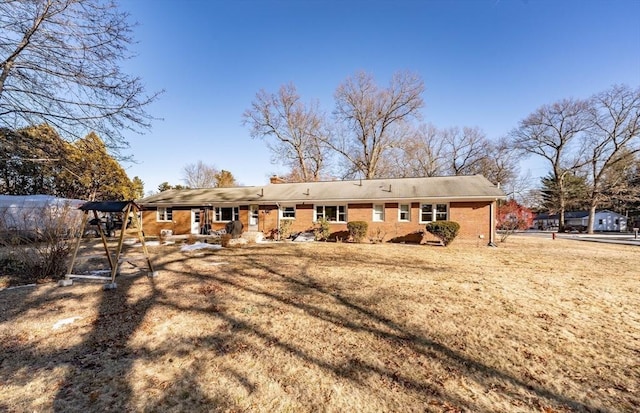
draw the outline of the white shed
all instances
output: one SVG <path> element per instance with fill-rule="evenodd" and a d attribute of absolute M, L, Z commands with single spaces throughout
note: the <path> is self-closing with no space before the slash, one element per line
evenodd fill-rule
<path fill-rule="evenodd" d="M 596 211 L 593 230 L 595 231 L 604 232 L 622 232 L 627 231 L 627 218 L 623 215 L 607 210 L 603 210 L 599 211 Z"/>

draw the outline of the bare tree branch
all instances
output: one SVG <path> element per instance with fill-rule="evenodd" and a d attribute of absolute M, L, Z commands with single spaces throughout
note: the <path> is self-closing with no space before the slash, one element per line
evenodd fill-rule
<path fill-rule="evenodd" d="M 402 124 L 420 116 L 419 111 L 424 103 L 421 96 L 424 90 L 424 84 L 420 77 L 407 71 L 394 74 L 388 87 L 384 89 L 379 88 L 370 74 L 359 72 L 355 76 L 348 78 L 336 89 L 335 96 L 336 106 L 334 113 L 336 120 L 345 126 L 344 134 L 327 142 L 331 147 L 343 157 L 349 167 L 348 172 L 360 175 L 369 180 L 380 175 L 379 166 L 384 154 L 404 139 L 408 128 L 403 128 Z"/>
<path fill-rule="evenodd" d="M 141 132 L 149 128 L 152 118 L 145 109 L 159 94 L 146 94 L 140 79 L 121 72 L 121 64 L 131 56 L 128 48 L 133 43 L 128 13 L 120 12 L 112 0 L 33 0 L 29 1 L 0 1 L 0 104 L 0 126 L 13 129 L 36 124 L 46 123 L 75 138 L 80 138 L 90 131 L 96 131 L 110 148 L 115 149 L 127 146 L 123 136 L 123 130 Z"/>
<path fill-rule="evenodd" d="M 294 85 L 288 84 L 281 87 L 277 94 L 269 94 L 263 90 L 258 92 L 251 108 L 246 110 L 243 115 L 243 124 L 251 126 L 251 137 L 265 139 L 270 137 L 276 138 L 266 143 L 272 154 L 272 162 L 284 164 L 290 168 L 290 178 L 306 182 L 318 180 L 321 174 L 326 168 L 328 156 L 328 149 L 325 143 L 327 132 L 324 117 L 318 108 L 318 104 L 305 105 L 301 100 Z"/>
<path fill-rule="evenodd" d="M 590 101 L 589 119 L 590 127 L 586 140 L 585 151 L 591 184 L 589 208 L 588 232 L 593 234 L 595 214 L 597 206 L 606 199 L 606 192 L 615 192 L 615 186 L 624 184 L 624 179 L 615 179 L 613 172 L 618 164 L 627 162 L 640 152 L 640 88 L 633 90 L 627 86 L 617 85 L 592 97 Z M 606 177 L 609 188 L 603 188 Z"/>
<path fill-rule="evenodd" d="M 564 180 L 567 173 L 574 171 L 587 163 L 583 155 L 584 151 L 580 151 L 579 144 L 585 142 L 577 138 L 588 129 L 588 101 L 565 99 L 549 105 L 544 105 L 519 123 L 519 127 L 511 132 L 510 137 L 513 147 L 522 153 L 538 156 L 548 161 L 552 170 L 552 176 L 557 186 L 559 194 L 559 203 L 558 208 L 560 219 L 560 230 L 564 231 L 564 217 L 566 198 L 564 186 Z"/>

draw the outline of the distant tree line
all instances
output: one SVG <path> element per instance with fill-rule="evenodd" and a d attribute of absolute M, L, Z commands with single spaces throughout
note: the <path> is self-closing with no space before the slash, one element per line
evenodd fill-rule
<path fill-rule="evenodd" d="M 527 206 L 561 214 L 561 231 L 564 226 L 564 212 L 570 208 L 584 208 L 590 211 L 590 230 L 596 208 L 605 207 L 618 211 L 638 211 L 640 198 L 639 166 L 640 140 L 640 88 L 633 89 L 624 85 L 616 85 L 587 99 L 565 99 L 539 108 L 525 118 L 506 136 L 488 138 L 478 126 L 456 126 L 440 128 L 422 121 L 424 83 L 418 75 L 408 72 L 396 72 L 386 87 L 380 87 L 369 73 L 359 72 L 339 84 L 334 94 L 334 108 L 330 115 L 322 111 L 318 102 L 304 103 L 294 84 L 283 85 L 276 93 L 259 90 L 250 107 L 243 114 L 243 123 L 248 126 L 252 137 L 264 140 L 271 153 L 273 163 L 289 168 L 284 178 L 290 182 L 313 181 L 323 179 L 436 176 L 482 174 L 495 184 L 500 184 L 510 197 L 516 197 Z M 540 181 L 540 187 L 531 191 L 530 177 L 520 172 L 519 163 L 531 155 L 547 161 L 550 173 Z"/>
<path fill-rule="evenodd" d="M 182 174 L 185 185 L 180 184 L 172 185 L 166 181 L 159 184 L 157 191 L 161 192 L 173 189 L 206 188 L 216 188 L 233 187 L 239 185 L 231 172 L 226 170 L 220 170 L 214 166 L 205 164 L 202 160 L 196 163 L 187 165 L 183 167 Z"/>

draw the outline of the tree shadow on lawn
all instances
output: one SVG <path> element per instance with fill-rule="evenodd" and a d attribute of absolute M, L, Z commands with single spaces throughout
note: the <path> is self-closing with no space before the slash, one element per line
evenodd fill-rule
<path fill-rule="evenodd" d="M 69 367 L 65 379 L 61 382 L 53 403 L 54 411 L 67 412 L 71 410 L 78 411 L 92 411 L 97 401 L 102 406 L 108 406 L 109 410 L 126 411 L 133 393 L 127 380 L 122 380 L 130 371 L 134 362 L 140 356 L 137 352 L 127 346 L 127 342 L 140 325 L 149 310 L 161 294 L 155 287 L 155 281 L 152 277 L 147 279 L 119 278 L 117 289 L 103 291 L 99 305 L 98 316 L 93 325 L 93 329 L 82 342 L 53 357 L 57 359 L 57 363 L 65 363 Z M 149 282 L 151 291 L 147 296 L 138 298 L 134 304 L 129 304 L 129 292 L 136 281 Z"/>
<path fill-rule="evenodd" d="M 446 403 L 475 411 L 482 409 L 430 382 L 411 378 L 396 369 L 378 366 L 356 357 L 344 360 L 328 361 L 310 354 L 294 342 L 287 342 L 263 328 L 243 320 L 220 308 L 198 308 L 193 305 L 181 306 L 166 295 L 171 292 L 172 283 L 158 289 L 155 280 L 144 277 L 125 277 L 118 281 L 118 289 L 101 293 L 97 318 L 92 329 L 79 344 L 47 353 L 32 350 L 28 344 L 2 343 L 1 369 L 5 358 L 20 357 L 20 365 L 40 370 L 64 365 L 68 370 L 57 391 L 53 405 L 54 411 L 93 411 L 97 405 L 106 410 L 123 411 L 131 409 L 135 396 L 130 382 L 127 377 L 137 359 L 158 360 L 159 354 L 151 354 L 129 347 L 127 342 L 140 327 L 145 315 L 160 302 L 163 307 L 187 311 L 195 311 L 224 321 L 233 328 L 234 333 L 247 333 L 257 338 L 266 346 L 274 346 L 296 358 L 366 387 L 363 377 L 374 374 L 415 395 L 426 402 Z M 212 282 L 272 300 L 292 309 L 297 309 L 319 320 L 356 332 L 363 332 L 380 337 L 395 346 L 406 348 L 412 352 L 454 366 L 464 372 L 465 377 L 480 381 L 490 378 L 508 382 L 527 393 L 532 393 L 554 404 L 581 411 L 597 411 L 595 407 L 576 401 L 535 384 L 523 381 L 468 357 L 426 337 L 414 333 L 400 323 L 375 312 L 339 293 L 329 289 L 309 276 L 309 269 L 317 263 L 317 257 L 310 252 L 305 253 L 306 266 L 297 270 L 292 276 L 262 262 L 260 257 L 250 248 L 233 254 L 243 264 L 229 272 L 223 267 L 215 267 L 206 272 L 190 266 L 191 257 L 186 256 L 155 265 L 162 277 L 185 277 L 196 283 Z M 197 381 L 198 364 L 187 370 L 176 380 L 184 382 L 195 395 L 187 397 L 177 406 L 174 399 L 168 396 L 152 402 L 144 411 L 154 411 L 175 406 L 181 410 L 185 407 L 196 409 L 207 407 L 209 411 L 221 411 L 232 407 L 224 393 L 211 397 L 204 394 Z M 259 269 L 275 281 L 288 285 L 289 294 L 274 292 L 251 283 L 253 269 Z M 291 299 L 290 295 L 302 290 L 319 295 L 336 304 L 335 308 L 328 308 Z M 208 334 L 200 340 L 209 351 L 218 351 L 234 339 L 230 334 Z M 234 370 L 224 372 L 235 379 L 250 394 L 256 387 L 243 372 Z M 149 292 L 130 305 L 131 291 L 136 281 L 149 283 Z M 48 300 L 42 296 L 28 305 L 41 305 Z M 51 294 L 57 299 L 74 298 L 71 294 Z M 509 394 L 526 405 L 530 401 L 516 394 Z M 169 268 L 173 263 L 185 266 L 181 272 Z M 5 382 L 21 380 L 17 377 L 1 377 Z M 265 252 L 272 256 L 279 253 L 277 248 Z M 375 265 L 390 265 L 382 260 Z M 174 349 L 181 343 L 171 343 Z M 422 264 L 421 270 L 430 270 Z M 288 254 L 281 254 L 283 260 Z"/>
<path fill-rule="evenodd" d="M 324 287 L 308 274 L 309 268 L 314 265 L 316 257 L 312 254 L 307 254 L 307 266 L 299 270 L 295 278 L 265 264 L 257 257 L 247 253 L 248 268 L 260 268 L 266 272 L 285 281 L 294 293 L 316 291 L 322 296 L 326 297 L 326 302 L 338 302 L 336 309 L 329 309 L 298 301 L 276 294 L 271 291 L 248 286 L 234 281 L 233 277 L 213 276 L 218 282 L 289 305 L 302 310 L 307 314 L 323 321 L 347 328 L 355 332 L 362 331 L 387 340 L 398 346 L 406 346 L 416 353 L 431 358 L 437 359 L 444 364 L 450 364 L 464 372 L 464 376 L 484 385 L 488 378 L 507 382 L 526 393 L 532 393 L 552 403 L 580 411 L 601 411 L 600 409 L 557 393 L 533 382 L 527 382 L 476 360 L 470 358 L 442 344 L 413 332 L 408 328 L 351 300 L 334 290 Z M 313 363 L 342 377 L 354 378 L 353 370 L 369 371 L 395 382 L 408 390 L 423 393 L 426 397 L 443 399 L 475 411 L 476 407 L 470 406 L 468 401 L 442 393 L 441 389 L 429 383 L 419 382 L 394 371 L 378 367 L 359 359 L 350 360 L 348 368 L 342 365 L 328 363 L 305 354 L 294 346 L 284 343 L 278 343 L 283 349 L 300 358 Z M 277 340 L 254 327 L 242 325 L 265 340 Z M 420 269 L 426 272 L 437 272 L 438 268 L 428 268 L 421 265 Z M 531 402 L 522 395 L 520 400 L 524 405 Z M 389 265 L 388 263 L 380 262 L 374 265 Z M 511 397 L 518 398 L 517 394 L 511 393 Z M 348 309 L 344 315 L 343 309 Z M 252 277 L 251 273 L 245 276 Z"/>

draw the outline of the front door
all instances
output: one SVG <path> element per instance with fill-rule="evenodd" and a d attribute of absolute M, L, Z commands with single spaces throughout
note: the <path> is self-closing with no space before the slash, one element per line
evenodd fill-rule
<path fill-rule="evenodd" d="M 200 209 L 192 209 L 191 212 L 191 234 L 199 234 L 200 232 L 200 223 L 201 213 Z"/>
<path fill-rule="evenodd" d="M 249 210 L 249 231 L 258 231 L 259 217 L 259 209 L 258 205 L 250 205 Z"/>

